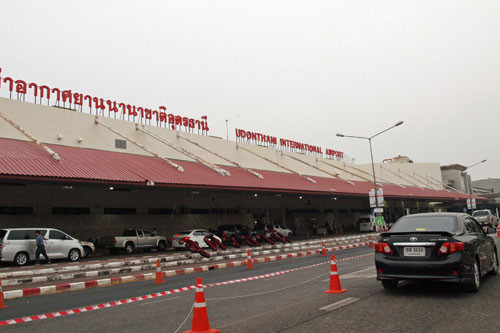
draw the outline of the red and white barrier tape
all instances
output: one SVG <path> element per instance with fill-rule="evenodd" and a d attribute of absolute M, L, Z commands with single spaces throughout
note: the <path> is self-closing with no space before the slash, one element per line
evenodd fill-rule
<path fill-rule="evenodd" d="M 31 316 L 0 321 L 0 326 L 12 325 L 22 323 L 41 320 L 87 312 L 126 304 L 137 302 L 187 291 L 196 289 L 195 285 L 185 287 L 137 297 L 90 306 L 55 312 L 39 315 L 33 315 Z M 207 287 L 219 286 L 244 282 L 268 278 L 286 274 L 293 272 L 315 267 L 330 263 L 330 259 L 328 261 L 293 269 L 272 273 L 234 280 L 208 284 Z M 366 257 L 375 255 L 373 252 L 368 254 L 355 256 L 336 260 L 340 262 Z"/>
<path fill-rule="evenodd" d="M 5 299 L 11 299 L 30 296 L 50 294 L 59 292 L 76 291 L 90 288 L 112 286 L 114 285 L 138 281 L 151 280 L 155 278 L 155 273 L 147 273 L 130 276 L 126 276 L 103 279 L 81 282 L 76 282 L 54 285 L 6 291 L 4 293 Z M 238 261 L 215 264 L 208 266 L 200 266 L 182 269 L 163 271 L 164 277 L 186 274 L 217 269 L 227 268 L 240 266 L 246 264 L 246 260 Z M 270 256 L 253 259 L 254 263 L 268 262 L 297 257 L 304 257 L 322 252 L 319 250 L 313 251 L 297 252 L 274 256 Z M 344 245 L 326 249 L 329 251 L 336 251 L 364 246 L 368 246 L 368 242 Z"/>
<path fill-rule="evenodd" d="M 16 278 L 47 274 L 67 274 L 71 272 L 79 272 L 91 269 L 116 269 L 123 266 L 138 265 L 155 264 L 158 258 L 161 262 L 190 261 L 194 259 L 186 255 L 161 255 L 159 256 L 151 256 L 129 257 L 118 260 L 114 258 L 93 261 L 85 264 L 74 263 L 62 265 L 58 264 L 53 264 L 49 268 L 22 270 L 20 271 L 16 270 L 9 272 L 0 272 L 0 277 L 4 282 L 5 279 Z M 251 250 L 257 249 L 259 252 L 268 251 L 278 251 L 296 248 L 303 248 L 312 247 L 322 240 L 315 241 L 295 242 L 291 244 L 278 244 L 273 246 L 267 245 L 262 245 Z M 328 243 L 335 243 L 355 240 L 359 240 L 370 235 L 357 235 L 340 238 L 327 238 L 323 240 Z M 247 250 L 243 249 L 227 249 L 229 250 L 213 253 L 217 256 L 235 256 L 228 259 L 234 259 Z"/>

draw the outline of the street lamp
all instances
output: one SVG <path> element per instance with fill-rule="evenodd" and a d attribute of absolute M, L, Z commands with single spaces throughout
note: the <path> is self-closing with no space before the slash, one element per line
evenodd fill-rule
<path fill-rule="evenodd" d="M 404 123 L 403 121 L 399 121 L 394 125 L 382 131 L 375 134 L 370 137 L 354 136 L 346 135 L 337 133 L 336 136 L 341 137 L 365 139 L 369 141 L 370 150 L 371 158 L 371 162 L 373 175 L 373 179 L 375 196 L 375 207 L 378 208 L 378 203 L 377 186 L 375 172 L 373 157 L 371 140 L 375 137 L 395 127 L 399 126 Z"/>
<path fill-rule="evenodd" d="M 467 167 L 463 170 L 466 172 L 466 180 L 468 185 L 469 193 L 469 198 L 471 210 L 471 214 L 473 209 L 472 200 L 472 182 L 467 179 L 469 178 L 468 175 L 467 170 L 475 166 L 483 163 L 487 161 L 486 159 L 483 160 Z"/>

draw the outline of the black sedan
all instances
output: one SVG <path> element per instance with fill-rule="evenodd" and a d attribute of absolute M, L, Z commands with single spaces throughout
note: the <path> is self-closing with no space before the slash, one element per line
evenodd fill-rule
<path fill-rule="evenodd" d="M 496 232 L 495 228 L 486 227 L 483 230 L 471 215 L 460 213 L 426 213 L 405 216 L 399 219 L 394 225 L 389 232 L 382 233 L 379 241 L 375 245 L 375 261 L 377 272 L 377 277 L 386 289 L 396 289 L 399 280 L 434 280 L 460 282 L 464 283 L 469 290 L 476 291 L 480 288 L 480 277 L 490 272 L 498 274 L 497 248 L 494 240 L 488 235 Z"/>

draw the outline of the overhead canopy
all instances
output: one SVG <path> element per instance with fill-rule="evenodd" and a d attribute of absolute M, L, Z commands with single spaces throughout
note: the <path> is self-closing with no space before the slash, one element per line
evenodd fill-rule
<path fill-rule="evenodd" d="M 157 186 L 183 187 L 282 192 L 366 196 L 373 186 L 371 182 L 352 181 L 348 182 L 341 179 L 311 176 L 317 183 L 313 183 L 296 174 L 258 170 L 265 178 L 261 179 L 243 169 L 237 167 L 223 166 L 232 176 L 222 176 L 198 162 L 176 160 L 175 162 L 184 168 L 184 172 L 179 172 L 161 159 L 147 156 L 57 145 L 47 145 L 61 156 L 60 162 L 55 160 L 33 142 L 0 138 L 0 178 L 33 179 L 57 181 L 75 181 L 107 183 L 144 184 L 151 181 Z M 426 188 L 402 187 L 396 185 L 384 184 L 383 188 L 385 197 L 444 201 L 468 199 L 468 194 Z M 487 200 L 486 198 L 474 196 L 477 200 Z"/>

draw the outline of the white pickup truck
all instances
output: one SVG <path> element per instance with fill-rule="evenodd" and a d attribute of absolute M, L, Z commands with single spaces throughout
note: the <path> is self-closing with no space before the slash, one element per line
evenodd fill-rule
<path fill-rule="evenodd" d="M 124 250 L 128 255 L 139 249 L 149 250 L 155 248 L 159 251 L 164 251 L 167 246 L 167 237 L 155 235 L 157 233 L 146 230 L 138 229 L 128 229 L 124 231 L 122 236 L 109 236 L 101 237 L 99 241 L 99 245 L 110 250 L 112 252 L 115 250 Z"/>
<path fill-rule="evenodd" d="M 495 215 L 493 214 L 491 210 L 487 209 L 482 209 L 484 210 L 479 210 L 473 211 L 472 215 L 476 220 L 479 223 L 484 226 L 487 225 L 496 226 L 494 227 L 498 226 L 499 222 L 499 218 Z"/>

